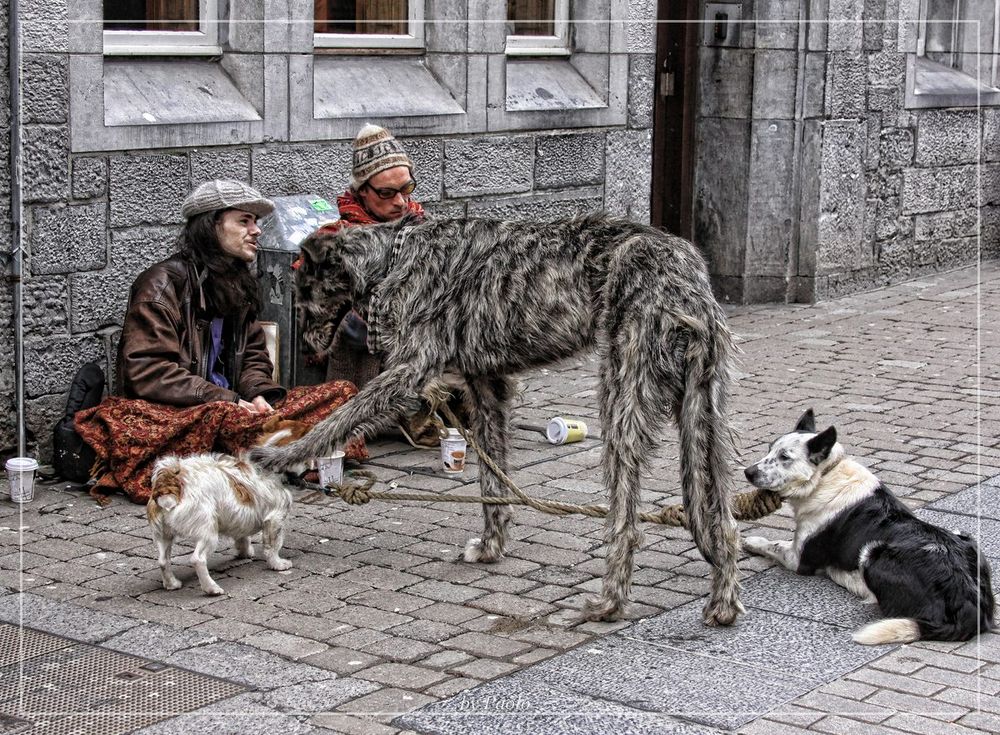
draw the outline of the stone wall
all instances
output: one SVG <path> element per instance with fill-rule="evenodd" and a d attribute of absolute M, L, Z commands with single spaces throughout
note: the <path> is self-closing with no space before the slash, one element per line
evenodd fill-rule
<path fill-rule="evenodd" d="M 304 63 L 278 32 L 280 24 L 267 24 L 263 37 L 245 43 L 264 47 L 267 66 L 257 80 L 266 85 L 292 85 L 275 103 L 266 91 L 259 110 L 266 122 L 241 128 L 262 141 L 206 146 L 204 139 L 226 139 L 225 126 L 132 126 L 124 129 L 122 149 L 107 149 L 109 130 L 93 110 L 122 102 L 95 94 L 86 75 L 96 61 L 100 70 L 99 38 L 67 16 L 81 9 L 99 7 L 93 0 L 67 5 L 67 0 L 22 0 L 29 23 L 24 30 L 24 217 L 31 263 L 25 286 L 25 390 L 28 427 L 41 443 L 39 457 L 47 458 L 51 426 L 62 409 L 73 373 L 87 361 L 96 360 L 110 377 L 129 285 L 141 270 L 170 253 L 181 222 L 180 203 L 188 191 L 203 180 L 223 176 L 245 179 L 271 197 L 311 192 L 332 200 L 348 186 L 352 136 L 366 120 L 313 119 L 300 108 L 312 97 L 297 87 L 295 67 Z M 572 62 L 589 81 L 621 72 L 621 84 L 609 85 L 603 110 L 512 113 L 491 119 L 497 93 L 486 76 L 453 83 L 457 101 L 482 107 L 469 110 L 466 123 L 447 116 L 441 130 L 423 118 L 370 117 L 394 131 L 415 161 L 419 199 L 432 214 L 513 218 L 550 218 L 603 208 L 646 222 L 649 218 L 652 101 L 653 23 L 647 22 L 607 26 L 602 35 L 590 25 L 580 42 L 598 50 Z M 439 79 L 453 80 L 452 65 L 484 70 L 504 60 L 488 37 L 482 54 L 455 52 L 477 42 L 461 23 L 446 23 L 429 33 L 428 44 L 443 51 Z M 647 1 L 600 0 L 580 4 L 591 14 L 629 5 L 640 20 L 656 8 Z M 459 18 L 479 3 L 428 0 L 427 8 Z M 235 12 L 272 12 L 272 3 L 234 0 L 228 6 Z M 10 410 L 0 408 L 0 450 L 12 442 Z M 5 352 L 0 365 L 0 387 L 13 383 Z M 247 75 L 253 76 L 253 57 L 247 53 Z M 9 334 L 9 308 L 0 323 Z M 226 71 L 239 84 L 242 71 Z M 113 68 L 105 59 L 105 82 Z M 274 68 L 293 69 L 284 78 Z"/>
<path fill-rule="evenodd" d="M 803 5 L 796 0 L 761 0 L 741 3 L 743 19 L 739 44 L 727 48 L 706 39 L 700 53 L 694 238 L 710 258 L 721 296 L 734 302 L 813 301 L 896 282 L 1000 254 L 1000 110 L 995 107 L 921 107 L 908 100 L 907 62 L 913 62 L 915 44 L 898 20 L 915 17 L 911 0 L 862 3 L 850 0 L 810 3 L 809 22 L 797 25 Z"/>
<path fill-rule="evenodd" d="M 0 280 L 0 346 L 0 404 L 0 448 L 7 446 L 16 446 L 16 423 L 13 318 L 12 308 L 13 298 L 12 284 L 8 278 L 12 255 L 11 222 L 10 131 L 8 20 L 8 4 L 3 2 L 0 6 L 0 272 L 3 276 Z"/>

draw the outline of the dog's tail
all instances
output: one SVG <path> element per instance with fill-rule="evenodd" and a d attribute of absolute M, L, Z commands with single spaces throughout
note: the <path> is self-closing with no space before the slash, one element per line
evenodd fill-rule
<path fill-rule="evenodd" d="M 691 335 L 687 346 L 683 396 L 681 400 L 678 423 L 681 452 L 681 482 L 690 531 L 701 554 L 713 567 L 713 594 L 705 613 L 706 623 L 730 625 L 743 609 L 739 602 L 736 560 L 738 549 L 737 529 L 729 505 L 729 473 L 733 449 L 726 408 L 730 378 L 729 367 L 735 348 L 723 312 L 719 309 L 703 323 L 687 318 L 684 325 Z"/>
<path fill-rule="evenodd" d="M 183 485 L 181 477 L 183 471 L 180 459 L 175 456 L 166 456 L 157 461 L 152 474 L 152 484 L 150 497 L 147 503 L 147 516 L 152 522 L 161 511 L 170 511 L 178 505 L 183 495 Z"/>
<path fill-rule="evenodd" d="M 907 643 L 920 640 L 955 641 L 969 640 L 979 632 L 991 632 L 994 628 L 992 620 L 980 614 L 976 600 L 972 599 L 965 605 L 955 618 L 947 620 L 920 620 L 912 618 L 888 618 L 877 621 L 859 629 L 852 636 L 855 642 L 866 645 L 876 645 L 890 643 Z"/>
<path fill-rule="evenodd" d="M 910 643 L 921 639 L 921 627 L 916 619 L 909 618 L 886 618 L 864 626 L 857 630 L 852 637 L 855 642 L 865 645 L 877 645 L 895 643 Z"/>

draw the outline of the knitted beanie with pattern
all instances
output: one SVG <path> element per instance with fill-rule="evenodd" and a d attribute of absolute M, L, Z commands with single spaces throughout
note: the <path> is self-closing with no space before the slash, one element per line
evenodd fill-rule
<path fill-rule="evenodd" d="M 361 129 L 354 140 L 351 188 L 357 191 L 371 178 L 382 171 L 399 166 L 407 166 L 413 173 L 413 163 L 400 144 L 386 129 L 369 123 Z"/>

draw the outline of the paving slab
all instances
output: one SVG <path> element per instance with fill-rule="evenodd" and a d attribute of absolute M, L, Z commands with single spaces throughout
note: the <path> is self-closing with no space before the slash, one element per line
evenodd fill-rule
<path fill-rule="evenodd" d="M 926 509 L 992 519 L 1000 521 L 1000 475 L 984 481 L 981 485 L 976 485 L 961 491 L 927 504 Z"/>
<path fill-rule="evenodd" d="M 592 697 L 518 675 L 488 683 L 461 693 L 446 702 L 436 703 L 396 719 L 393 724 L 421 733 L 433 733 L 437 735 L 515 735 L 606 735 L 610 733 L 627 733 L 631 735 L 709 735 L 720 732 L 714 728 L 683 721 L 660 713 L 644 711 L 598 697 Z"/>
<path fill-rule="evenodd" d="M 328 711 L 348 701 L 378 690 L 380 686 L 376 683 L 356 678 L 335 678 L 281 687 L 260 695 L 260 701 L 267 706 L 283 712 L 310 713 Z"/>
<path fill-rule="evenodd" d="M 732 729 L 759 716 L 770 709 L 813 688 L 814 683 L 807 679 L 747 665 L 720 658 L 674 650 L 617 635 L 613 635 L 563 655 L 550 659 L 504 679 L 502 684 L 509 693 L 526 683 L 533 688 L 547 687 L 620 704 L 626 707 L 658 713 L 674 719 L 724 729 Z M 463 696 L 472 697 L 480 691 L 478 687 Z M 482 701 L 482 708 L 487 709 L 490 701 Z"/>
<path fill-rule="evenodd" d="M 102 641 L 139 625 L 140 621 L 108 613 L 100 612 L 43 597 L 30 593 L 3 595 L 0 599 L 0 620 L 16 624 L 24 624 L 36 629 L 77 640 L 92 643 Z"/>
<path fill-rule="evenodd" d="M 336 676 L 330 672 L 313 666 L 292 663 L 278 656 L 242 644 L 225 641 L 177 652 L 166 658 L 166 662 L 192 670 L 244 684 L 259 689 L 269 689 L 311 681 L 331 679 Z"/>
<path fill-rule="evenodd" d="M 748 617 L 754 617 L 758 610 L 812 620 L 853 630 L 881 617 L 877 606 L 865 603 L 825 576 L 802 576 L 783 568 L 772 567 L 743 582 L 741 598 L 748 611 Z"/>
<path fill-rule="evenodd" d="M 216 642 L 216 637 L 192 630 L 184 630 L 156 623 L 147 623 L 129 629 L 104 641 L 103 645 L 111 649 L 139 656 L 162 660 L 178 651 Z"/>
<path fill-rule="evenodd" d="M 244 694 L 215 704 L 191 713 L 181 714 L 169 720 L 136 731 L 134 735 L 217 735 L 232 733 L 242 735 L 273 735 L 278 732 L 284 735 L 313 735 L 315 729 L 292 715 L 283 713 L 259 703 L 255 694 Z"/>
<path fill-rule="evenodd" d="M 660 615 L 639 621 L 618 633 L 621 637 L 648 642 L 662 647 L 740 663 L 755 668 L 810 681 L 815 685 L 827 682 L 891 651 L 895 646 L 862 647 L 851 643 L 849 633 L 841 627 L 801 617 L 752 608 L 733 627 L 705 628 L 700 617 L 702 601 L 697 601 Z"/>

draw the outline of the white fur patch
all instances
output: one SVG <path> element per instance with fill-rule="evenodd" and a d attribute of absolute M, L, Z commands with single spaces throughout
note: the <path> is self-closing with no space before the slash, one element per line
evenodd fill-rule
<path fill-rule="evenodd" d="M 883 545 L 879 542 L 875 541 L 871 541 L 863 546 L 859 553 L 858 562 L 859 571 L 863 571 L 873 551 Z"/>
<path fill-rule="evenodd" d="M 288 429 L 283 429 L 266 437 L 260 444 L 260 446 L 282 445 L 282 439 L 290 437 L 292 432 Z"/>
<path fill-rule="evenodd" d="M 158 506 L 167 511 L 171 510 L 179 504 L 176 496 L 171 494 L 159 496 L 156 500 Z"/>

